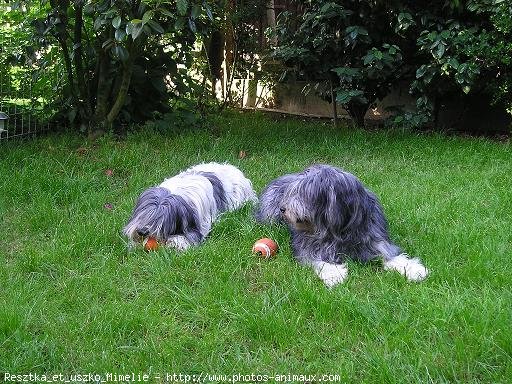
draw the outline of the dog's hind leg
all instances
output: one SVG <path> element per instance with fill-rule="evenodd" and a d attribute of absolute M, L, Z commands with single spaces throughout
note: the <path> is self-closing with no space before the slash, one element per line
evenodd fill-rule
<path fill-rule="evenodd" d="M 382 254 L 384 260 L 383 262 L 385 270 L 393 270 L 398 272 L 405 276 L 410 281 L 420 281 L 425 279 L 429 273 L 428 269 L 424 266 L 418 258 L 410 258 L 406 253 L 400 253 L 400 249 L 394 244 L 385 241 L 381 241 L 375 244 L 380 254 Z"/>

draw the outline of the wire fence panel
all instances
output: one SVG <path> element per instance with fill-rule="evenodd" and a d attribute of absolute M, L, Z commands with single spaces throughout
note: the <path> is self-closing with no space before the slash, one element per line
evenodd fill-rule
<path fill-rule="evenodd" d="M 64 72 L 57 54 L 57 47 L 49 45 L 36 47 L 32 39 L 20 37 L 21 33 L 26 33 L 27 26 L 22 23 L 4 23 L 0 27 L 0 141 L 16 138 L 32 136 L 58 128 L 54 120 L 56 111 L 52 108 L 61 88 Z M 0 6 L 0 12 L 16 12 L 5 4 Z"/>

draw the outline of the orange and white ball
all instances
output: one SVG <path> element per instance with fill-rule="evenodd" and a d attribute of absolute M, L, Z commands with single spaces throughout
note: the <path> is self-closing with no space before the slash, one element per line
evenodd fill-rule
<path fill-rule="evenodd" d="M 262 238 L 255 242 L 251 251 L 256 254 L 265 259 L 275 256 L 278 250 L 278 244 L 273 240 L 269 238 Z"/>
<path fill-rule="evenodd" d="M 157 240 L 153 237 L 149 237 L 145 239 L 144 238 L 143 245 L 145 250 L 149 252 L 150 251 L 155 251 L 158 249 L 159 245 Z"/>

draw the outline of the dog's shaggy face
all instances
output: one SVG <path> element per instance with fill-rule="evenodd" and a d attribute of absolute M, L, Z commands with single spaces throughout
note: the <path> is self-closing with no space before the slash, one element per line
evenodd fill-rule
<path fill-rule="evenodd" d="M 159 242 L 164 243 L 173 236 L 178 235 L 182 235 L 198 242 L 202 238 L 199 228 L 197 213 L 181 196 L 171 194 L 167 189 L 160 187 L 154 187 L 148 189 L 141 194 L 137 202 L 130 220 L 125 228 L 125 232 L 134 242 L 141 242 L 143 238 L 150 236 L 156 238 Z"/>
<path fill-rule="evenodd" d="M 357 177 L 340 169 L 327 165 L 314 165 L 299 173 L 286 175 L 276 179 L 267 186 L 260 197 L 259 207 L 256 213 L 257 220 L 265 222 L 286 222 L 291 230 L 293 252 L 298 261 L 311 265 L 329 287 L 342 281 L 347 276 L 347 269 L 344 263 L 349 259 L 366 262 L 377 257 L 384 257 L 384 268 L 397 270 L 405 275 L 411 280 L 421 280 L 427 276 L 428 270 L 416 259 L 410 259 L 401 252 L 400 248 L 390 241 L 387 230 L 387 222 L 379 202 L 375 195 L 364 187 Z"/>
<path fill-rule="evenodd" d="M 296 175 L 296 179 L 289 184 L 284 193 L 280 208 L 284 219 L 295 230 L 324 237 L 328 235 L 339 236 L 350 228 L 360 225 L 371 206 L 371 197 L 357 178 L 351 174 L 329 166 L 315 165 Z"/>

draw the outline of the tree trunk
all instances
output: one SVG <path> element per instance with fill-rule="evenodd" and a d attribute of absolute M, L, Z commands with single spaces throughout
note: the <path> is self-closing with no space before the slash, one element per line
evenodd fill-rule
<path fill-rule="evenodd" d="M 225 14 L 226 16 L 226 24 L 223 31 L 225 44 L 224 49 L 224 69 L 225 67 L 224 76 L 226 85 L 224 101 L 222 107 L 223 108 L 230 102 L 232 93 L 232 89 L 231 89 L 234 76 L 236 57 L 234 26 L 233 28 L 232 17 L 234 10 L 234 0 L 230 0 L 226 2 Z"/>
<path fill-rule="evenodd" d="M 76 79 L 78 90 L 79 101 L 82 106 L 87 118 L 89 118 L 91 114 L 90 100 L 89 100 L 83 67 L 82 60 L 83 53 L 82 42 L 83 14 L 83 3 L 80 1 L 75 1 L 75 16 L 74 35 L 73 40 L 74 44 L 73 49 L 73 57 L 76 74 Z"/>
<path fill-rule="evenodd" d="M 109 59 L 103 51 L 99 51 L 98 56 L 99 54 L 98 61 L 99 61 L 98 68 L 97 80 L 96 101 L 96 106 L 93 121 L 96 124 L 102 124 L 107 116 L 108 108 L 108 102 L 110 94 L 110 80 L 108 76 L 109 70 Z"/>
<path fill-rule="evenodd" d="M 128 93 L 132 75 L 133 69 L 133 59 L 130 55 L 130 59 L 124 64 L 123 71 L 121 82 L 117 96 L 113 106 L 112 107 L 106 118 L 106 122 L 109 128 L 117 117 L 125 102 Z"/>
<path fill-rule="evenodd" d="M 357 126 L 362 127 L 366 126 L 365 125 L 365 119 L 364 119 L 369 106 L 368 104 L 350 103 L 347 106 L 347 110 L 349 114 Z"/>
<path fill-rule="evenodd" d="M 331 100 L 333 111 L 333 123 L 336 128 L 338 124 L 337 106 L 336 97 L 336 96 L 334 92 L 332 80 L 331 79 L 329 83 L 330 85 Z"/>
<path fill-rule="evenodd" d="M 72 66 L 71 59 L 69 53 L 68 46 L 65 38 L 59 37 L 59 41 L 62 49 L 65 66 L 71 95 L 73 100 L 73 104 L 76 108 L 77 104 L 77 99 L 75 91 L 75 85 Z"/>
<path fill-rule="evenodd" d="M 52 7 L 57 10 L 57 14 L 60 20 L 61 24 L 56 30 L 55 35 L 62 49 L 63 57 L 71 95 L 72 99 L 72 103 L 74 107 L 77 107 L 77 98 L 75 90 L 75 83 L 74 79 L 72 63 L 68 45 L 67 35 L 66 31 L 68 26 L 68 19 L 69 1 L 67 0 L 63 1 L 52 0 L 50 3 Z"/>
<path fill-rule="evenodd" d="M 214 30 L 211 35 L 209 43 L 208 42 L 207 57 L 209 66 L 212 85 L 212 95 L 215 99 L 216 95 L 216 85 L 219 80 L 224 81 L 223 77 L 222 64 L 224 60 L 224 37 L 223 33 L 219 30 Z M 221 92 L 223 93 L 224 87 Z"/>
<path fill-rule="evenodd" d="M 242 79 L 242 91 L 241 96 L 240 107 L 242 108 L 244 107 L 245 91 L 245 87 L 246 79 Z"/>
<path fill-rule="evenodd" d="M 275 29 L 276 25 L 275 9 L 275 5 L 273 0 L 269 0 L 267 4 L 266 19 L 266 23 L 268 28 Z M 277 36 L 273 34 L 269 42 L 270 46 L 276 46 L 278 42 L 277 41 Z"/>
<path fill-rule="evenodd" d="M 256 77 L 256 76 L 252 79 L 251 79 L 249 74 L 248 79 L 248 93 L 246 105 L 248 107 L 254 108 L 257 107 L 256 101 L 257 97 L 257 89 L 258 81 Z"/>

